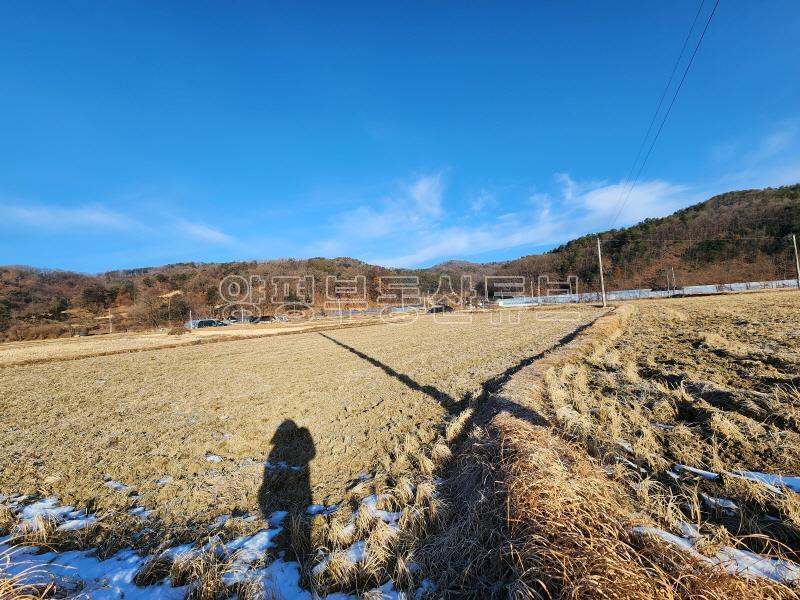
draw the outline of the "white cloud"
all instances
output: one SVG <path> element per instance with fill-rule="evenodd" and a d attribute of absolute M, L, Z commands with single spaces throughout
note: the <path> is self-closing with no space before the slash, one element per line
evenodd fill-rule
<path fill-rule="evenodd" d="M 101 234 L 112 231 L 118 234 L 126 233 L 132 235 L 161 235 L 179 233 L 185 238 L 213 244 L 235 244 L 234 238 L 215 228 L 202 224 L 180 219 L 170 215 L 152 213 L 148 214 L 146 219 L 110 209 L 100 204 L 71 207 L 16 202 L 14 203 L 0 203 L 0 212 L 3 216 L 0 225 L 22 226 L 33 230 L 62 231 L 77 234 Z"/>
<path fill-rule="evenodd" d="M 394 193 L 382 199 L 377 208 L 363 205 L 336 216 L 334 222 L 339 240 L 374 240 L 404 232 L 423 230 L 431 226 L 443 215 L 442 202 L 444 189 L 441 172 L 433 174 L 419 176 L 406 183 L 400 185 Z M 327 244 L 331 244 L 331 240 L 316 243 L 314 248 L 320 248 Z"/>
<path fill-rule="evenodd" d="M 343 237 L 354 239 L 374 239 L 383 237 L 389 234 L 408 219 L 400 207 L 392 205 L 377 211 L 367 206 L 362 206 L 342 214 L 336 220 L 338 229 Z"/>
<path fill-rule="evenodd" d="M 510 223 L 508 218 L 483 227 L 461 228 L 447 228 L 431 232 L 410 252 L 400 255 L 374 259 L 370 262 L 392 267 L 401 267 L 416 266 L 427 262 L 474 255 L 494 250 L 506 249 L 524 245 L 539 245 L 560 242 L 557 233 L 559 229 L 549 217 L 526 223 L 515 214 L 515 221 Z"/>
<path fill-rule="evenodd" d="M 437 216 L 442 213 L 442 206 L 441 206 L 443 190 L 442 172 L 431 175 L 420 176 L 407 187 L 408 195 L 413 202 L 420 213 Z"/>
<path fill-rule="evenodd" d="M 649 217 L 658 217 L 665 216 L 686 205 L 690 190 L 685 186 L 658 180 L 639 182 L 629 194 L 628 191 L 629 185 L 625 182 L 604 185 L 590 189 L 573 199 L 580 209 L 579 216 L 581 222 L 594 229 L 606 229 L 612 226 L 630 225 Z"/>
<path fill-rule="evenodd" d="M 198 223 L 184 222 L 179 222 L 179 228 L 186 236 L 200 241 L 218 244 L 230 244 L 235 242 L 233 237 L 215 228 Z"/>
<path fill-rule="evenodd" d="M 555 173 L 554 178 L 562 187 L 562 194 L 567 201 L 572 200 L 576 192 L 578 186 L 572 179 L 568 173 Z"/>
<path fill-rule="evenodd" d="M 485 189 L 481 189 L 478 195 L 471 200 L 470 205 L 473 212 L 480 212 L 487 208 L 494 207 L 496 204 L 496 200 L 494 196 Z"/>
<path fill-rule="evenodd" d="M 6 221 L 26 225 L 50 229 L 73 229 L 77 227 L 83 227 L 121 230 L 137 228 L 138 223 L 127 215 L 109 210 L 101 206 L 86 206 L 71 208 L 54 207 L 42 205 L 24 205 L 2 204 L 0 208 Z"/>
<path fill-rule="evenodd" d="M 541 192 L 531 196 L 529 204 L 518 211 L 485 216 L 483 222 L 468 226 L 449 226 L 444 217 L 437 220 L 380 220 L 382 251 L 373 251 L 367 260 L 381 265 L 400 267 L 416 266 L 440 260 L 472 256 L 487 252 L 514 248 L 558 244 L 583 234 L 605 230 L 611 227 L 627 187 L 625 183 L 589 182 L 576 180 L 566 173 L 560 173 L 553 176 L 562 189 L 557 198 Z M 685 186 L 659 180 L 640 182 L 630 195 L 616 222 L 616 226 L 629 225 L 649 217 L 664 216 L 701 199 L 701 195 Z M 355 210 L 349 218 L 367 223 L 367 215 Z M 364 255 L 364 247 L 350 246 L 349 251 L 358 255 Z M 386 252 L 386 247 L 399 249 L 396 253 Z"/>

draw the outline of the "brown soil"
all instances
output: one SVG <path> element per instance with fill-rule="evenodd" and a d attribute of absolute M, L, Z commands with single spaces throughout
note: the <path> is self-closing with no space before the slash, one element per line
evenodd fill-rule
<path fill-rule="evenodd" d="M 0 439 L 0 492 L 58 493 L 63 502 L 96 509 L 125 508 L 133 503 L 128 493 L 142 494 L 136 504 L 154 510 L 154 518 L 169 526 L 194 528 L 220 515 L 258 510 L 258 489 L 269 474 L 263 463 L 272 456 L 306 469 L 311 501 L 328 504 L 340 500 L 350 482 L 379 469 L 382 458 L 399 456 L 398 447 L 409 449 L 431 443 L 447 422 L 482 394 L 495 378 L 514 370 L 602 312 L 594 307 L 578 307 L 564 320 L 542 319 L 536 311 L 521 313 L 520 324 L 491 325 L 498 313 L 475 314 L 472 325 L 442 325 L 427 315 L 407 325 L 382 325 L 182 347 L 7 367 L 2 370 L 0 404 L 3 420 Z M 307 429 L 308 439 L 297 452 L 275 452 L 273 437 L 281 424 L 291 421 L 298 430 Z M 129 493 L 115 491 L 103 485 L 108 477 L 130 487 Z M 156 482 L 168 476 L 173 480 L 160 487 Z"/>

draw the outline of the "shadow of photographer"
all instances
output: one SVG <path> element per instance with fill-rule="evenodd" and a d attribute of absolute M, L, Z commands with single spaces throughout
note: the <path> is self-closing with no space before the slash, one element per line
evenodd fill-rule
<path fill-rule="evenodd" d="M 312 494 L 310 480 L 310 462 L 315 456 L 316 450 L 312 435 L 307 428 L 298 426 L 292 419 L 286 419 L 278 426 L 271 440 L 272 447 L 265 463 L 262 482 L 258 495 L 258 504 L 264 518 L 269 520 L 275 513 L 287 513 L 282 522 L 289 535 L 289 545 L 297 560 L 302 561 L 311 552 L 307 511 L 312 502 Z"/>

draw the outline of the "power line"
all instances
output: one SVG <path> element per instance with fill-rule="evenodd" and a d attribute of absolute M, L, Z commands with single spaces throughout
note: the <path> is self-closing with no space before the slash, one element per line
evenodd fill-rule
<path fill-rule="evenodd" d="M 682 87 L 699 49 L 719 4 L 720 0 L 716 0 L 713 8 L 708 18 L 692 54 L 687 64 L 680 81 L 673 95 L 669 105 L 663 117 L 656 133 L 625 197 L 611 224 L 612 229 L 627 203 L 660 135 Z"/>
<path fill-rule="evenodd" d="M 653 127 L 660 112 L 667 93 L 673 81 L 675 74 L 684 54 L 685 50 L 696 24 L 696 23 L 706 0 L 701 0 L 700 4 L 689 29 L 684 39 L 683 44 L 674 64 L 672 70 L 658 102 L 657 106 L 652 116 L 646 132 L 641 142 L 634 160 L 627 176 L 624 181 L 625 185 L 621 191 L 619 200 L 621 201 L 629 182 L 631 182 L 637 165 Z"/>

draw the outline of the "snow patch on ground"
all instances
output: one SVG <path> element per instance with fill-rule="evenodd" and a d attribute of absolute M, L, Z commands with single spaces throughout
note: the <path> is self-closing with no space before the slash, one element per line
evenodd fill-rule
<path fill-rule="evenodd" d="M 777 582 L 788 583 L 800 581 L 800 565 L 788 561 L 766 557 L 749 551 L 726 547 L 720 548 L 715 556 L 710 557 L 700 554 L 695 547 L 701 537 L 696 530 L 684 530 L 684 533 L 689 533 L 688 537 L 682 537 L 654 527 L 635 527 L 631 530 L 638 535 L 652 535 L 678 547 L 700 560 L 723 567 L 727 571 L 732 574 L 748 577 L 757 577 L 770 579 Z"/>
<path fill-rule="evenodd" d="M 617 440 L 617 445 L 629 453 L 633 454 L 633 449 L 632 445 L 628 442 L 624 440 Z"/>
<path fill-rule="evenodd" d="M 93 515 L 86 515 L 88 516 L 68 520 L 57 527 L 58 531 L 73 531 L 80 530 L 97 523 L 97 518 Z"/>
<path fill-rule="evenodd" d="M 730 472 L 724 471 L 725 475 L 753 481 L 761 484 L 774 493 L 781 493 L 781 490 L 787 489 L 800 494 L 800 476 L 790 476 L 776 475 L 753 471 L 736 471 Z M 680 464 L 674 464 L 674 470 L 679 473 L 688 473 L 696 475 L 708 480 L 715 480 L 720 478 L 720 474 L 695 468 Z"/>
<path fill-rule="evenodd" d="M 351 546 L 344 551 L 344 558 L 351 563 L 358 563 L 364 561 L 367 556 L 366 541 L 355 541 Z M 330 554 L 312 568 L 315 574 L 321 573 L 325 569 L 331 558 Z"/>
<path fill-rule="evenodd" d="M 281 526 L 283 522 L 288 515 L 288 511 L 275 511 L 269 515 L 268 519 L 268 523 L 272 526 Z"/>
<path fill-rule="evenodd" d="M 114 480 L 107 480 L 103 485 L 115 491 L 121 492 L 125 492 L 130 490 L 130 488 L 118 481 Z"/>
<path fill-rule="evenodd" d="M 436 585 L 432 580 L 426 579 L 421 582 L 420 586 L 417 590 L 415 596 L 415 600 L 420 600 L 427 595 L 432 595 L 436 590 Z"/>
<path fill-rule="evenodd" d="M 17 529 L 28 531 L 40 529 L 49 524 L 56 524 L 59 531 L 79 530 L 97 522 L 95 515 L 88 515 L 84 509 L 76 509 L 71 506 L 59 506 L 57 497 L 47 497 L 47 498 L 34 502 L 25 506 L 19 511 Z M 11 509 L 19 505 L 18 501 L 14 506 L 7 504 Z"/>
<path fill-rule="evenodd" d="M 221 515 L 214 520 L 211 525 L 211 528 L 216 528 L 224 526 L 228 521 L 232 518 L 231 515 Z"/>
<path fill-rule="evenodd" d="M 377 504 L 379 500 L 379 495 L 372 495 L 362 499 L 362 505 L 366 507 L 372 515 L 382 520 L 389 525 L 393 527 L 397 527 L 402 512 L 393 512 L 382 510 L 377 508 Z"/>
<path fill-rule="evenodd" d="M 279 461 L 275 463 L 269 462 L 271 461 L 267 461 L 263 463 L 266 469 L 288 469 L 296 471 L 304 470 L 305 466 L 301 465 L 289 465 L 284 461 Z"/>
<path fill-rule="evenodd" d="M 679 473 L 688 473 L 702 477 L 704 479 L 711 480 L 716 480 L 721 476 L 717 473 L 695 468 L 680 464 L 675 464 L 673 469 Z"/>
<path fill-rule="evenodd" d="M 0 504 L 4 504 L 6 506 L 11 509 L 15 509 L 18 505 L 26 501 L 30 497 L 26 495 L 16 494 L 8 495 L 0 494 Z"/>
<path fill-rule="evenodd" d="M 617 462 L 624 464 L 630 468 L 646 475 L 647 469 L 637 465 L 628 459 L 622 456 L 616 455 L 614 457 Z M 609 467 L 608 473 L 613 473 L 613 467 Z"/>
<path fill-rule="evenodd" d="M 265 558 L 267 550 L 274 546 L 273 539 L 283 530 L 280 528 L 259 531 L 253 535 L 240 537 L 223 545 L 220 551 L 225 555 L 231 557 L 231 571 L 224 573 L 223 580 L 228 586 L 244 580 L 252 564 Z"/>
<path fill-rule="evenodd" d="M 337 505 L 325 506 L 320 504 L 316 504 L 308 507 L 306 512 L 311 515 L 329 515 L 338 510 L 339 506 Z"/>
<path fill-rule="evenodd" d="M 127 512 L 131 515 L 139 518 L 145 520 L 149 518 L 151 512 L 143 507 L 135 507 Z"/>
<path fill-rule="evenodd" d="M 0 554 L 3 558 L 3 570 L 7 575 L 20 577 L 22 582 L 33 585 L 55 584 L 70 597 L 77 594 L 90 600 L 183 600 L 195 584 L 174 588 L 169 578 L 144 587 L 135 586 L 134 578 L 155 555 L 140 556 L 133 548 L 127 548 L 104 560 L 97 558 L 94 549 L 74 551 L 49 551 L 33 546 L 14 546 L 14 536 L 0 538 Z M 298 563 L 285 561 L 282 556 L 266 564 L 268 551 L 276 546 L 274 540 L 282 531 L 282 523 L 288 514 L 284 511 L 277 511 L 268 517 L 269 528 L 224 543 L 217 537 L 202 546 L 184 544 L 162 551 L 159 556 L 173 560 L 188 559 L 210 550 L 223 557 L 231 569 L 222 576 L 227 585 L 245 581 L 260 585 L 266 595 L 271 594 L 276 598 L 290 600 L 312 600 L 312 594 L 300 586 L 300 567 Z M 79 529 L 97 521 L 97 517 L 70 506 L 59 506 L 57 497 L 50 497 L 24 504 L 29 498 L 16 494 L 15 496 L 0 496 L 0 502 L 16 513 L 19 527 L 48 520 L 57 523 L 66 530 Z M 400 514 L 377 509 L 378 496 L 372 496 L 363 500 L 370 512 L 391 525 L 395 526 Z M 391 580 L 371 592 L 371 597 L 402 600 L 408 599 L 405 593 L 396 591 Z M 358 541 L 345 551 L 347 559 L 357 563 L 367 558 L 366 541 Z M 355 600 L 356 596 L 339 593 L 326 597 L 330 600 Z M 134 507 L 129 514 L 146 518 L 149 512 L 142 507 Z M 234 517 L 224 515 L 214 522 L 220 526 Z M 420 592 L 433 588 L 430 582 L 423 582 Z M 328 512 L 337 507 L 322 507 Z"/>
<path fill-rule="evenodd" d="M 757 482 L 764 485 L 773 491 L 779 492 L 782 489 L 788 489 L 794 492 L 800 493 L 800 477 L 796 476 L 787 476 L 773 475 L 760 472 L 750 471 L 733 471 L 730 475 Z"/>
<path fill-rule="evenodd" d="M 172 587 L 169 578 L 148 587 L 138 587 L 133 582 L 135 576 L 149 559 L 138 555 L 132 550 L 124 550 L 106 560 L 100 560 L 93 555 L 93 550 L 38 553 L 39 549 L 35 547 L 17 547 L 12 550 L 9 546 L 0 545 L 0 555 L 8 551 L 10 559 L 3 567 L 7 574 L 21 576 L 24 582 L 32 585 L 56 582 L 58 586 L 66 590 L 80 591 L 80 597 L 99 600 L 124 599 L 129 600 L 148 599 L 167 600 L 184 598 L 189 591 L 190 587 Z"/>
<path fill-rule="evenodd" d="M 732 501 L 728 499 L 713 497 L 701 492 L 702 501 L 710 508 L 724 510 L 730 512 L 737 510 L 738 506 Z"/>

